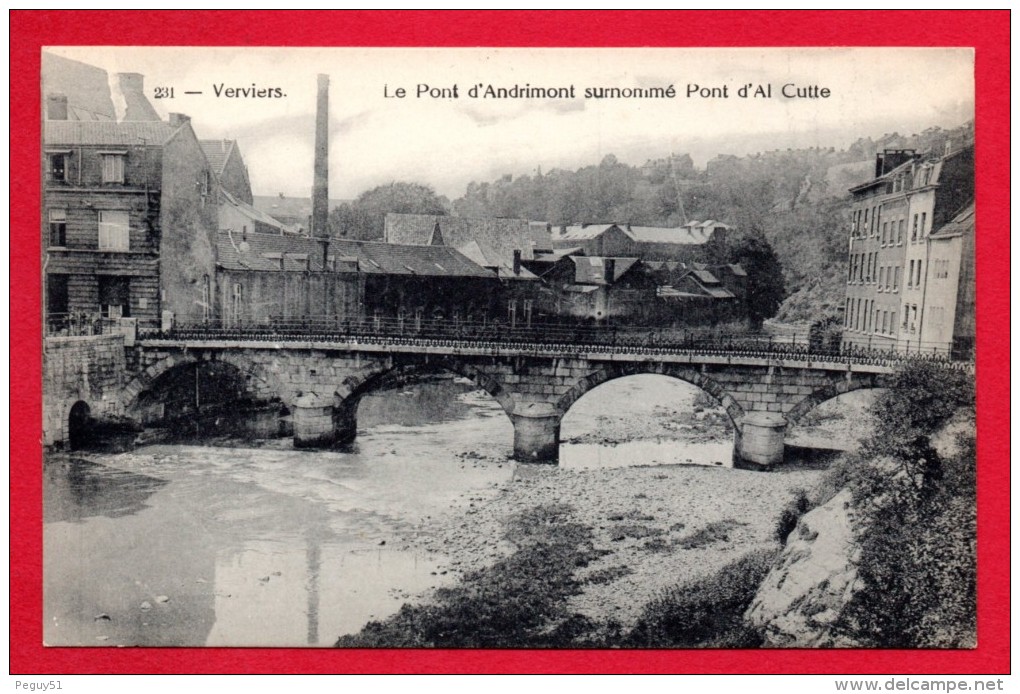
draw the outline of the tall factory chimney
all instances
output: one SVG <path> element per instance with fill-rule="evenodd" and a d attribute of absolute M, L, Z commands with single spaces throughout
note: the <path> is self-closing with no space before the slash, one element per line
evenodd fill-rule
<path fill-rule="evenodd" d="M 320 74 L 316 77 L 318 86 L 314 156 L 314 173 L 312 195 L 312 206 L 311 235 L 324 238 L 329 236 L 328 226 L 328 95 L 329 79 L 327 75 Z"/>

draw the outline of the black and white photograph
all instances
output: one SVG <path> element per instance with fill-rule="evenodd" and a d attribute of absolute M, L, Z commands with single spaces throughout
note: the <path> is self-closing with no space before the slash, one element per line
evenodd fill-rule
<path fill-rule="evenodd" d="M 975 51 L 967 48 L 343 48 L 48 46 L 41 55 L 43 474 L 43 633 L 46 646 L 500 649 L 974 649 L 977 645 L 975 321 Z"/>

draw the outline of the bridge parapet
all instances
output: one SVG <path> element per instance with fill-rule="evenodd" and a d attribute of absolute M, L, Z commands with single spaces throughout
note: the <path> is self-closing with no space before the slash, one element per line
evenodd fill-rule
<path fill-rule="evenodd" d="M 657 374 L 684 380 L 702 389 L 726 409 L 737 433 L 738 452 L 745 415 L 762 412 L 784 417 L 791 425 L 818 403 L 855 389 L 882 387 L 895 371 L 896 364 L 885 360 L 805 353 L 764 353 L 731 345 L 734 349 L 629 345 L 616 348 L 602 345 L 347 336 L 343 339 L 297 339 L 293 336 L 245 336 L 230 338 L 145 339 L 138 342 L 140 371 L 125 389 L 125 405 L 156 381 L 160 374 L 179 365 L 206 360 L 229 362 L 248 378 L 250 393 L 263 399 L 279 398 L 294 415 L 296 445 L 331 445 L 352 440 L 356 432 L 357 407 L 361 397 L 374 389 L 391 387 L 424 374 L 445 371 L 468 377 L 497 400 L 515 425 L 515 454 L 525 460 L 556 460 L 560 420 L 578 398 L 607 381 L 628 375 Z M 959 368 L 956 364 L 945 362 L 946 368 Z"/>

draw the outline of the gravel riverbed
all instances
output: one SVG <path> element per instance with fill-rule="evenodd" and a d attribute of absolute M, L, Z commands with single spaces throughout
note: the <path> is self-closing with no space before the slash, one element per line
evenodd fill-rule
<path fill-rule="evenodd" d="M 797 489 L 811 488 L 821 473 L 818 469 L 792 469 L 766 473 L 718 467 L 683 465 L 638 466 L 608 469 L 566 470 L 555 466 L 512 463 L 516 467 L 511 481 L 484 494 L 462 498 L 444 517 L 433 519 L 402 539 L 406 545 L 448 557 L 437 571 L 457 575 L 489 565 L 514 549 L 503 537 L 510 518 L 526 509 L 549 504 L 566 504 L 573 509 L 574 520 L 593 529 L 596 548 L 609 552 L 578 572 L 584 591 L 571 599 L 571 609 L 593 618 L 612 618 L 626 626 L 633 625 L 643 606 L 663 589 L 712 572 L 749 551 L 775 545 L 773 534 L 779 513 Z M 508 464 L 485 458 L 472 461 L 472 465 Z"/>

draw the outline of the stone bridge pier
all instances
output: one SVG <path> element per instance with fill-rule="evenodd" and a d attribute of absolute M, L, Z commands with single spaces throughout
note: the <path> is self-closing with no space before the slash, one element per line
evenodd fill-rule
<path fill-rule="evenodd" d="M 578 399 L 607 381 L 632 375 L 654 374 L 682 380 L 703 390 L 724 408 L 733 426 L 735 463 L 765 468 L 782 461 L 785 431 L 819 403 L 855 389 L 882 387 L 892 368 L 758 358 L 699 355 L 661 355 L 651 359 L 632 354 L 591 353 L 568 356 L 498 352 L 490 349 L 447 351 L 398 351 L 361 345 L 332 350 L 311 345 L 221 344 L 203 343 L 199 348 L 163 344 L 146 348 L 140 362 L 144 370 L 125 389 L 127 411 L 132 398 L 151 386 L 166 369 L 196 360 L 219 360 L 233 365 L 245 375 L 252 393 L 279 398 L 290 411 L 296 448 L 329 447 L 351 442 L 356 438 L 358 405 L 363 396 L 372 391 L 400 386 L 424 374 L 450 372 L 470 379 L 499 403 L 514 427 L 513 455 L 520 461 L 557 462 L 562 419 Z"/>

